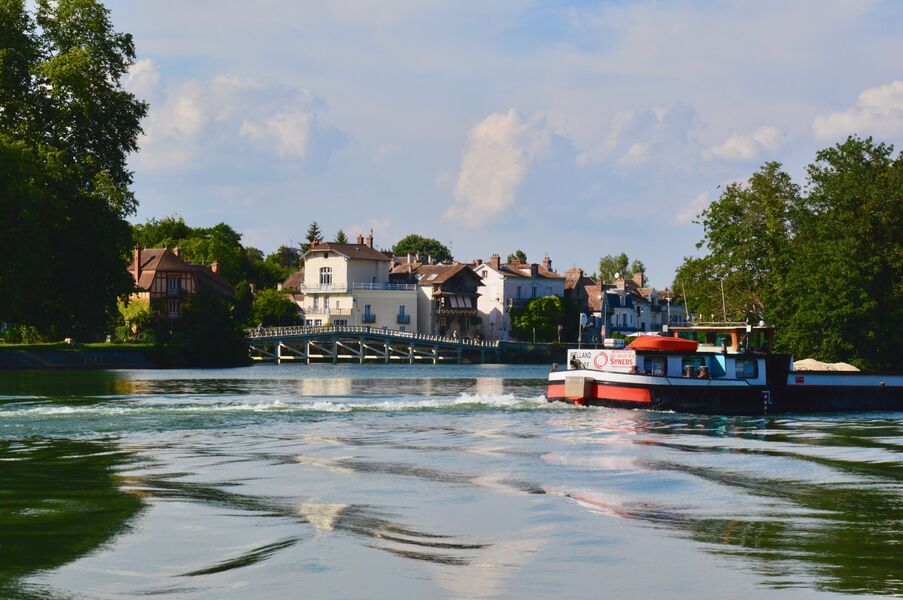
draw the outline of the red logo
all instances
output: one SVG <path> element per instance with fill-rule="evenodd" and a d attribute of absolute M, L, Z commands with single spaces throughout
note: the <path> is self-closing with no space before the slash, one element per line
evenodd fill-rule
<path fill-rule="evenodd" d="M 804 383 L 804 376 L 796 376 L 795 381 L 797 384 L 801 384 Z"/>
<path fill-rule="evenodd" d="M 594 365 L 596 369 L 601 369 L 608 364 L 609 359 L 607 353 L 603 352 L 599 352 L 594 359 Z"/>

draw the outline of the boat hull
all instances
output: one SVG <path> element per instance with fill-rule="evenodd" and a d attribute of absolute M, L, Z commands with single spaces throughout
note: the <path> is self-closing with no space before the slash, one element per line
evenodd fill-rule
<path fill-rule="evenodd" d="M 863 385 L 848 384 L 843 386 L 829 385 L 750 385 L 741 380 L 706 380 L 601 372 L 589 370 L 575 370 L 549 375 L 548 399 L 568 402 L 579 405 L 670 411 L 700 414 L 735 415 L 759 415 L 797 413 L 885 411 L 903 411 L 903 388 L 897 386 Z"/>

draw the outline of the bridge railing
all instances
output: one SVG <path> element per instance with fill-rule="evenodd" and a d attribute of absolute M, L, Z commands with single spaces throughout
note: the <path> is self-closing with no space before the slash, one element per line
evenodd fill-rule
<path fill-rule="evenodd" d="M 415 341 L 430 342 L 438 342 L 448 344 L 457 344 L 474 347 L 487 347 L 496 348 L 500 343 L 496 340 L 491 341 L 461 338 L 395 330 L 380 327 L 356 326 L 292 326 L 254 329 L 247 332 L 249 340 L 265 338 L 273 338 L 293 336 L 312 336 L 332 334 L 366 334 L 408 339 Z"/>

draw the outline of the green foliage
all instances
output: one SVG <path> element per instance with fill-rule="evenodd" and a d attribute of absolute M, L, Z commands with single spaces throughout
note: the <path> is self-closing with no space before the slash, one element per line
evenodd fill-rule
<path fill-rule="evenodd" d="M 152 362 L 161 366 L 178 367 L 217 367 L 236 366 L 249 363 L 246 337 L 240 323 L 236 320 L 229 300 L 203 287 L 191 295 L 183 307 L 181 318 L 174 320 L 158 317 L 155 324 L 155 339 L 157 343 L 151 353 Z"/>
<path fill-rule="evenodd" d="M 392 250 L 394 256 L 404 256 L 410 253 L 414 255 L 419 253 L 425 257 L 430 256 L 435 260 L 442 262 L 452 259 L 451 251 L 447 247 L 437 240 L 420 236 L 416 234 L 410 234 L 396 243 Z"/>
<path fill-rule="evenodd" d="M 314 241 L 322 239 L 322 232 L 317 222 L 313 221 L 309 227 L 306 236 L 306 243 L 302 244 L 301 249 L 302 255 L 306 254 L 310 249 Z"/>
<path fill-rule="evenodd" d="M 616 278 L 616 273 L 626 279 L 631 277 L 633 273 L 629 268 L 629 258 L 624 252 L 617 256 L 612 255 L 608 255 L 600 259 L 599 268 L 599 276 L 603 283 L 612 284 Z"/>
<path fill-rule="evenodd" d="M 677 272 L 674 287 L 679 296 L 686 290 L 690 311 L 722 317 L 721 286 L 723 280 L 727 319 L 764 321 L 776 325 L 777 347 L 802 357 L 851 362 L 865 368 L 900 368 L 903 364 L 903 330 L 895 325 L 903 315 L 903 156 L 892 157 L 894 147 L 851 136 L 846 142 L 816 153 L 816 162 L 808 167 L 810 186 L 804 195 L 777 163 L 767 163 L 744 184 L 731 184 L 701 216 L 705 232 L 703 243 L 711 253 L 701 258 L 687 258 Z"/>
<path fill-rule="evenodd" d="M 347 244 L 348 240 L 345 232 L 341 229 L 339 229 L 334 239 L 334 243 L 343 244 Z"/>
<path fill-rule="evenodd" d="M 527 256 L 523 250 L 518 249 L 514 253 L 507 255 L 506 262 L 509 264 L 527 264 Z"/>
<path fill-rule="evenodd" d="M 299 268 L 301 261 L 296 249 L 281 245 L 276 252 L 267 256 L 265 262 L 277 265 L 282 268 L 280 272 L 290 273 Z"/>
<path fill-rule="evenodd" d="M 265 259 L 263 253 L 259 249 L 241 246 L 241 235 L 224 222 L 208 228 L 193 228 L 187 225 L 181 216 L 172 216 L 159 219 L 150 219 L 146 223 L 133 225 L 132 232 L 134 243 L 142 247 L 178 247 L 182 258 L 196 264 L 209 265 L 218 262 L 218 273 L 234 287 L 241 281 L 245 281 L 260 289 L 274 287 L 288 276 L 294 268 L 287 266 L 292 263 L 294 251 L 284 246 Z M 295 255 L 294 264 L 296 268 L 299 261 Z"/>
<path fill-rule="evenodd" d="M 126 301 L 120 300 L 117 304 L 118 311 L 123 325 L 123 330 L 117 329 L 117 339 L 124 341 L 136 339 L 145 339 L 150 332 L 154 321 L 154 314 L 148 301 L 138 298 L 133 298 Z"/>
<path fill-rule="evenodd" d="M 137 203 L 129 187 L 133 179 L 126 162 L 128 154 L 135 150 L 141 120 L 148 107 L 122 88 L 120 81 L 135 57 L 131 36 L 113 32 L 107 9 L 93 0 L 39 1 L 32 14 L 21 0 L 0 1 L 0 215 L 0 249 L 4 256 L 17 256 L 0 270 L 0 320 L 36 328 L 43 336 L 88 338 L 102 336 L 116 313 L 116 299 L 127 295 L 132 285 L 126 269 L 130 239 L 124 217 L 134 212 Z"/>
<path fill-rule="evenodd" d="M 252 305 L 252 323 L 262 324 L 266 327 L 275 326 L 282 326 L 298 324 L 299 320 L 298 308 L 296 304 L 287 298 L 283 292 L 273 289 L 260 291 L 254 299 Z"/>
<path fill-rule="evenodd" d="M 522 309 L 512 309 L 512 332 L 520 338 L 526 340 L 532 340 L 535 329 L 536 341 L 548 342 L 557 340 L 558 326 L 561 322 L 564 315 L 564 309 L 561 298 L 554 296 L 548 296 L 533 299 Z"/>

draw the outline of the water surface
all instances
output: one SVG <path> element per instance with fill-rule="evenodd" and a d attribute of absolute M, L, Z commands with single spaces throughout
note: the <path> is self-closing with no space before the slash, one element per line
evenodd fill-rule
<path fill-rule="evenodd" d="M 202 371 L 0 372 L 0 598 L 325 598 L 720 597 L 903 595 L 903 414 L 728 418 L 565 406 L 544 401 L 545 368 L 510 366 L 383 366 L 286 365 Z"/>

